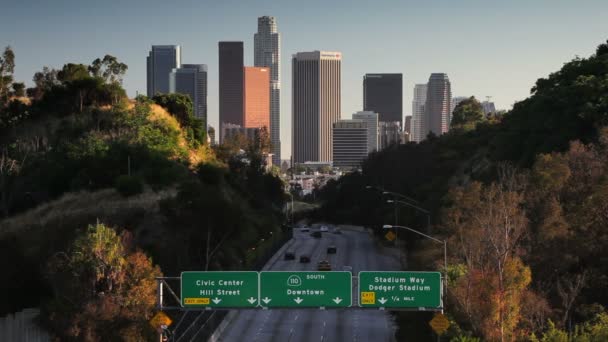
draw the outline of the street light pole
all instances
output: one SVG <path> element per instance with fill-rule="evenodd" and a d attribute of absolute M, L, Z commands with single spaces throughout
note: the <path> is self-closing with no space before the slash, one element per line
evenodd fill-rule
<path fill-rule="evenodd" d="M 427 210 L 415 205 L 413 205 L 407 202 L 396 200 L 387 200 L 387 203 L 395 203 L 395 205 L 400 204 L 411 207 L 427 215 L 427 231 L 430 230 L 431 218 L 430 211 Z"/>
<path fill-rule="evenodd" d="M 441 240 L 425 234 L 414 229 L 405 226 L 391 225 L 383 225 L 383 229 L 399 228 L 408 230 L 439 243 L 443 244 L 444 262 L 444 290 L 442 293 L 443 298 L 442 299 L 442 314 L 445 304 L 445 294 L 447 287 L 447 240 Z"/>
<path fill-rule="evenodd" d="M 291 199 L 291 211 L 290 209 L 291 222 L 292 226 L 294 224 L 293 219 L 294 203 L 293 199 L 293 195 L 291 193 L 287 192 L 288 196 L 289 195 Z"/>

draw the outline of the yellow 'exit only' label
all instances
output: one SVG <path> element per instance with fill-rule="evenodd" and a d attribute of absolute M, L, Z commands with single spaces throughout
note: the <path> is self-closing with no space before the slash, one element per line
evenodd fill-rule
<path fill-rule="evenodd" d="M 210 303 L 210 298 L 185 298 L 184 301 L 185 304 L 190 305 L 209 305 Z"/>
<path fill-rule="evenodd" d="M 375 292 L 361 292 L 361 304 L 375 304 Z"/>

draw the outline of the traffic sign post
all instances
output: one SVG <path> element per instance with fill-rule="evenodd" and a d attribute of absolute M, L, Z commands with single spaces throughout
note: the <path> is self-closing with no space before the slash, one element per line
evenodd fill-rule
<path fill-rule="evenodd" d="M 442 291 L 441 274 L 438 272 L 365 272 L 363 271 L 359 273 L 359 306 L 364 307 L 393 308 L 416 308 L 420 310 L 442 310 L 442 305 L 441 297 Z"/>
<path fill-rule="evenodd" d="M 181 277 L 181 305 L 185 308 L 252 308 L 258 306 L 258 299 L 259 285 L 257 272 L 243 271 L 229 272 L 231 271 L 214 271 L 200 272 L 192 271 L 190 272 L 182 272 Z"/>
<path fill-rule="evenodd" d="M 429 324 L 436 334 L 440 336 L 446 332 L 449 327 L 450 323 L 446 316 L 440 313 L 437 313 L 429 323 Z"/>
<path fill-rule="evenodd" d="M 279 307 L 290 308 L 318 307 L 339 308 L 350 307 L 352 304 L 352 276 L 351 272 L 338 271 L 322 272 L 309 272 L 270 271 L 266 272 L 260 272 L 260 305 L 264 307 L 275 308 Z"/>

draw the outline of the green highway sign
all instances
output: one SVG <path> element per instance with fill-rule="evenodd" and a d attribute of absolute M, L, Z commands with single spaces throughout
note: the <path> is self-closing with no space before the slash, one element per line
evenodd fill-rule
<path fill-rule="evenodd" d="M 284 271 L 264 271 L 260 273 L 260 305 L 264 307 L 287 307 L 291 308 L 306 307 L 350 307 L 352 304 L 352 276 L 351 272 L 336 271 L 326 272 L 321 271 L 317 272 L 309 271 L 298 272 Z"/>
<path fill-rule="evenodd" d="M 441 274 L 438 272 L 362 272 L 359 272 L 359 307 L 410 308 L 440 309 L 442 305 L 441 299 L 442 291 Z"/>
<path fill-rule="evenodd" d="M 237 308 L 241 307 L 245 308 L 256 307 L 258 304 L 258 272 L 238 271 L 233 272 L 225 271 L 212 271 L 204 272 L 190 271 L 181 273 L 181 303 L 184 308 Z"/>

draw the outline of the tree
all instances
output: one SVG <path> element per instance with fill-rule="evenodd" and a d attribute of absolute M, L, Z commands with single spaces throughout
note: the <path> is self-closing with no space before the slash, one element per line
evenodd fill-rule
<path fill-rule="evenodd" d="M 68 63 L 63 66 L 62 70 L 58 71 L 57 76 L 58 80 L 65 84 L 83 79 L 90 78 L 90 75 L 87 66 L 82 64 L 78 64 Z"/>
<path fill-rule="evenodd" d="M 54 298 L 44 306 L 44 322 L 53 334 L 60 339 L 91 340 L 149 340 L 154 332 L 150 328 L 148 322 L 154 310 L 156 287 L 155 277 L 161 276 L 159 268 L 154 266 L 149 258 L 132 246 L 132 237 L 126 232 L 118 236 L 115 230 L 99 223 L 88 227 L 85 233 L 76 239 L 67 253 L 61 252 L 55 254 L 48 263 L 47 270 L 54 294 Z"/>
<path fill-rule="evenodd" d="M 35 86 L 34 90 L 31 95 L 35 99 L 40 99 L 44 93 L 50 90 L 55 86 L 59 85 L 60 83 L 58 79 L 58 71 L 49 67 L 45 66 L 42 71 L 34 73 L 33 79 Z"/>
<path fill-rule="evenodd" d="M 503 167 L 501 173 L 501 181 L 487 186 L 474 183 L 465 188 L 457 188 L 450 192 L 449 201 L 454 204 L 447 210 L 444 222 L 449 233 L 455 261 L 466 265 L 466 272 L 455 281 L 455 285 L 450 287 L 452 296 L 462 313 L 471 323 L 475 331 L 491 341 L 513 341 L 519 336 L 518 325 L 521 318 L 521 304 L 526 290 L 531 281 L 531 271 L 520 259 L 522 238 L 527 234 L 527 219 L 522 209 L 523 197 L 517 175 L 511 168 Z"/>
<path fill-rule="evenodd" d="M 113 56 L 109 55 L 105 55 L 103 59 L 96 58 L 88 68 L 91 74 L 95 77 L 99 77 L 103 78 L 106 83 L 116 83 L 122 84 L 122 78 L 126 72 L 128 68 L 126 64 L 119 62 L 117 58 Z"/>
<path fill-rule="evenodd" d="M 5 49 L 3 54 L 0 58 L 0 107 L 3 107 L 7 103 L 9 89 L 13 81 L 13 75 L 15 64 L 14 60 L 15 56 L 10 46 L 7 46 Z"/>
<path fill-rule="evenodd" d="M 452 115 L 451 127 L 459 127 L 472 126 L 474 129 L 475 124 L 484 120 L 484 114 L 483 109 L 479 101 L 473 96 L 460 102 L 454 109 Z"/>
<path fill-rule="evenodd" d="M 20 97 L 26 96 L 25 95 L 25 84 L 21 82 L 16 82 L 12 84 L 13 92 L 13 96 Z"/>

